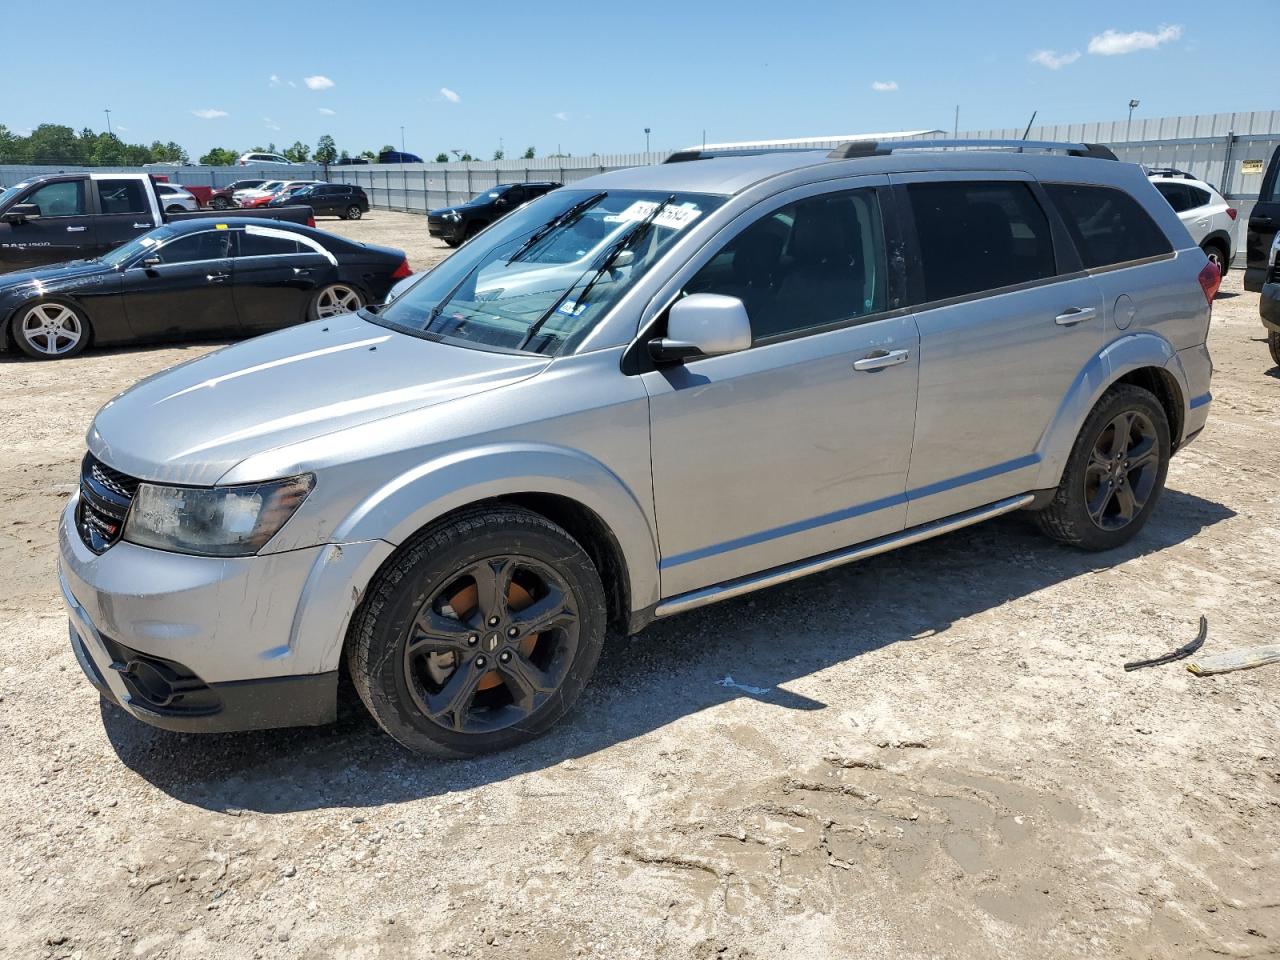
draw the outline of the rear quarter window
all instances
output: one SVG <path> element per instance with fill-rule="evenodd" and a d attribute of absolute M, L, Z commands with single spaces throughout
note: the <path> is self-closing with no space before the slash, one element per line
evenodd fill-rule
<path fill-rule="evenodd" d="M 1134 198 L 1121 189 L 1089 185 L 1045 183 L 1043 188 L 1058 209 L 1077 248 L 1085 267 L 1091 269 L 1137 261 L 1172 253 L 1172 245 L 1162 230 Z"/>

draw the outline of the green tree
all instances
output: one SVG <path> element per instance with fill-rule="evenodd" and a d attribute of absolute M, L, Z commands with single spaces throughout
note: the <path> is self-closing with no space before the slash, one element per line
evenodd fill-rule
<path fill-rule="evenodd" d="M 284 153 L 285 158 L 296 163 L 305 163 L 310 159 L 311 151 L 309 146 L 299 141 L 295 141 L 293 145 L 285 148 Z"/>
<path fill-rule="evenodd" d="M 468 152 L 462 152 L 460 159 L 463 162 L 470 162 L 474 159 L 472 155 Z"/>
<path fill-rule="evenodd" d="M 85 146 L 70 127 L 56 124 L 40 124 L 28 138 L 28 156 L 32 163 L 67 164 L 82 164 L 88 159 L 85 154 Z"/>
<path fill-rule="evenodd" d="M 25 138 L 19 137 L 2 124 L 0 124 L 0 163 L 17 163 L 22 161 L 22 151 L 25 145 Z"/>
<path fill-rule="evenodd" d="M 505 156 L 505 152 L 500 149 L 494 151 L 492 159 L 495 161 L 503 160 Z"/>
<path fill-rule="evenodd" d="M 359 154 L 359 157 L 369 159 L 376 159 L 377 155 L 371 150 L 366 149 Z"/>
<path fill-rule="evenodd" d="M 214 147 L 199 158 L 199 163 L 203 165 L 222 166 L 233 165 L 238 161 L 239 153 L 235 150 L 218 147 Z"/>
<path fill-rule="evenodd" d="M 350 158 L 348 151 L 344 149 L 341 151 L 340 158 L 342 160 L 349 160 Z"/>
<path fill-rule="evenodd" d="M 528 159 L 530 160 L 535 158 L 535 149 L 532 145 L 526 149 L 523 155 L 523 159 Z"/>
<path fill-rule="evenodd" d="M 319 139 L 316 146 L 314 157 L 316 161 L 322 164 L 326 167 L 331 164 L 339 157 L 334 139 L 330 134 L 324 134 Z"/>
<path fill-rule="evenodd" d="M 396 152 L 396 147 L 388 144 L 383 146 L 379 152 L 380 154 L 390 152 Z"/>
<path fill-rule="evenodd" d="M 441 152 L 436 155 L 435 162 L 440 163 L 445 163 L 449 162 L 448 154 L 444 152 Z"/>

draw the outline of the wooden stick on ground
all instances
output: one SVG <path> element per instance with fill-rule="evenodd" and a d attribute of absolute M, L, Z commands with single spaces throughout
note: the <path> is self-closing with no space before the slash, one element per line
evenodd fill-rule
<path fill-rule="evenodd" d="M 1280 643 L 1238 649 L 1201 658 L 1186 665 L 1189 671 L 1198 676 L 1207 676 L 1254 668 L 1273 663 L 1280 663 Z"/>

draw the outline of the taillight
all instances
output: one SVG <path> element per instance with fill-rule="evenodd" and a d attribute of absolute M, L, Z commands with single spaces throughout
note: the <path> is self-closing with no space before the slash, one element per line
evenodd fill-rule
<path fill-rule="evenodd" d="M 400 280 L 410 276 L 412 271 L 406 258 L 400 264 L 391 275 L 391 280 Z"/>
<path fill-rule="evenodd" d="M 308 218 L 307 224 L 309 227 L 314 228 L 316 227 L 316 221 L 313 215 Z"/>
<path fill-rule="evenodd" d="M 1225 212 L 1233 221 L 1237 219 L 1238 211 L 1236 208 L 1228 207 Z"/>
<path fill-rule="evenodd" d="M 1211 304 L 1221 284 L 1222 274 L 1217 264 L 1212 261 L 1207 261 L 1204 267 L 1199 273 L 1198 278 L 1208 304 Z"/>

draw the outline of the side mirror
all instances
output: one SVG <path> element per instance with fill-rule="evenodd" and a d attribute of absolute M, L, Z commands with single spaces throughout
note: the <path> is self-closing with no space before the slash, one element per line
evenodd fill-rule
<path fill-rule="evenodd" d="M 141 266 L 149 270 L 162 264 L 162 258 L 156 254 L 145 258 L 141 262 Z"/>
<path fill-rule="evenodd" d="M 40 219 L 41 215 L 40 207 L 36 204 L 29 203 L 15 204 L 4 213 L 3 220 L 9 223 L 20 223 L 30 220 Z"/>
<path fill-rule="evenodd" d="M 690 295 L 674 303 L 668 314 L 668 336 L 649 341 L 650 354 L 656 362 L 677 362 L 693 358 L 728 354 L 748 349 L 752 341 L 750 321 L 744 305 L 739 298 L 713 294 L 700 293 Z"/>

